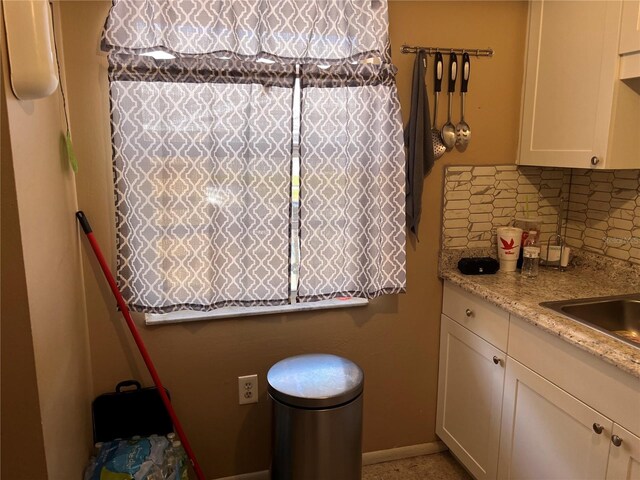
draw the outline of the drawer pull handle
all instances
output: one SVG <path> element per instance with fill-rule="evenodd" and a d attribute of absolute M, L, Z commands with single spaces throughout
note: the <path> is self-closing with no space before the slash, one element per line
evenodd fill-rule
<path fill-rule="evenodd" d="M 595 433 L 600 434 L 603 432 L 604 428 L 603 426 L 597 423 L 593 423 L 593 429 Z"/>
<path fill-rule="evenodd" d="M 471 317 L 473 315 L 473 311 L 469 309 L 467 309 L 466 308 L 465 313 L 467 317 Z"/>
<path fill-rule="evenodd" d="M 590 161 L 592 166 L 597 166 L 600 161 L 600 160 L 597 156 L 593 156 Z"/>
<path fill-rule="evenodd" d="M 615 447 L 620 447 L 623 442 L 623 441 L 620 437 L 616 435 L 612 435 L 611 437 L 611 441 Z"/>
<path fill-rule="evenodd" d="M 495 356 L 493 356 L 493 360 L 494 364 L 499 365 L 503 362 L 502 361 L 499 357 Z"/>

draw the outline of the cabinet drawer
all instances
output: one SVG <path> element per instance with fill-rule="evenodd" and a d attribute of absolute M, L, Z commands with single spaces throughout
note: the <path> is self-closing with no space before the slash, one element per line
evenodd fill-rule
<path fill-rule="evenodd" d="M 472 294 L 465 291 L 449 282 L 444 282 L 442 313 L 464 326 L 502 351 L 506 351 L 508 339 L 509 321 L 509 314 L 498 307 Z"/>

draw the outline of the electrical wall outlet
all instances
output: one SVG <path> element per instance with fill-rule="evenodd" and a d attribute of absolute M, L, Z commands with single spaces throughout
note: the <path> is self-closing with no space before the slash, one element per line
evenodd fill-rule
<path fill-rule="evenodd" d="M 256 373 L 251 375 L 242 376 L 238 377 L 238 386 L 239 404 L 243 404 L 258 403 L 258 377 Z"/>

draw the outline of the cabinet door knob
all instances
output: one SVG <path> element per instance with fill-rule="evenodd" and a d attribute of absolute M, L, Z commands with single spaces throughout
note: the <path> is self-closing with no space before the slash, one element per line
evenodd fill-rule
<path fill-rule="evenodd" d="M 603 426 L 597 423 L 593 423 L 593 429 L 595 433 L 600 434 L 603 432 L 604 428 Z"/>
<path fill-rule="evenodd" d="M 616 435 L 612 435 L 611 437 L 611 441 L 615 447 L 620 447 L 623 442 L 623 441 L 620 437 Z"/>
<path fill-rule="evenodd" d="M 596 156 L 592 156 L 594 157 L 591 157 L 591 164 L 592 166 L 596 166 L 599 163 L 600 159 Z"/>
<path fill-rule="evenodd" d="M 473 315 L 473 311 L 467 308 L 465 311 L 465 313 L 467 317 L 471 317 Z"/>
<path fill-rule="evenodd" d="M 502 363 L 502 361 L 499 357 L 495 356 L 493 356 L 493 360 L 494 364 L 498 365 Z"/>

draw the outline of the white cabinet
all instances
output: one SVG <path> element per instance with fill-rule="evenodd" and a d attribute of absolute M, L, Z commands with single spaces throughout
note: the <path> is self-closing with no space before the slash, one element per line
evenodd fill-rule
<path fill-rule="evenodd" d="M 630 54 L 636 52 L 640 52 L 640 0 L 625 0 L 623 5 L 619 52 L 621 55 L 626 54 Z"/>
<path fill-rule="evenodd" d="M 504 372 L 505 353 L 446 316 L 442 315 L 440 346 L 438 401 L 436 428 L 436 433 L 478 480 L 496 478 Z"/>
<path fill-rule="evenodd" d="M 640 431 L 640 381 L 616 368 L 511 314 L 510 319 L 507 365 L 504 391 L 498 478 L 542 478 L 640 480 L 640 440 L 637 435 Z M 614 435 L 618 436 L 621 442 L 613 441 Z"/>
<path fill-rule="evenodd" d="M 445 281 L 441 325 L 436 433 L 476 479 L 640 480 L 640 380 L 541 329 L 450 283 Z"/>
<path fill-rule="evenodd" d="M 525 70 L 519 154 L 518 164 L 578 168 L 640 168 L 640 95 L 626 83 L 619 80 L 619 43 L 623 1 L 589 1 L 541 0 L 530 2 L 528 39 Z"/>
<path fill-rule="evenodd" d="M 614 423 L 606 480 L 635 480 L 640 479 L 640 437 L 634 435 L 630 432 Z"/>
<path fill-rule="evenodd" d="M 520 363 L 603 415 L 637 435 L 640 435 L 640 379 L 631 375 L 587 352 L 582 350 L 514 315 L 510 315 L 508 355 Z"/>
<path fill-rule="evenodd" d="M 507 312 L 445 281 L 443 293 L 443 314 L 441 318 L 440 351 L 436 433 L 477 480 L 496 479 L 498 457 L 505 358 L 508 339 L 509 317 Z"/>
<path fill-rule="evenodd" d="M 619 52 L 621 56 L 620 71 L 620 79 L 626 79 L 640 77 L 640 0 L 626 0 L 623 5 Z"/>
<path fill-rule="evenodd" d="M 508 357 L 505 379 L 499 461 L 498 479 L 575 479 L 640 480 L 640 438 L 513 359 Z"/>
<path fill-rule="evenodd" d="M 498 479 L 564 479 L 601 479 L 605 478 L 613 422 L 510 357 L 507 362 L 507 369 L 505 383 L 500 458 Z"/>

